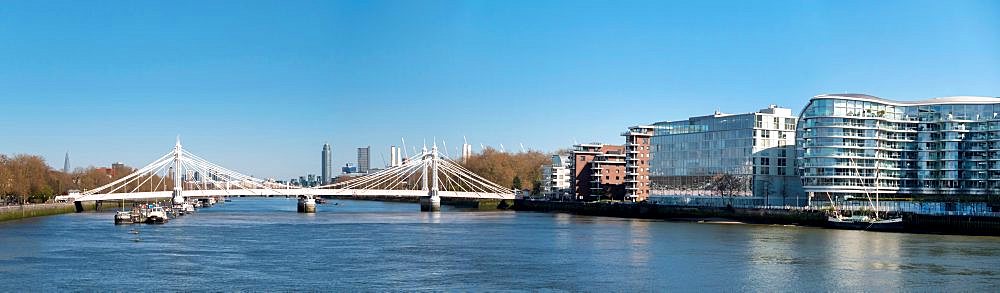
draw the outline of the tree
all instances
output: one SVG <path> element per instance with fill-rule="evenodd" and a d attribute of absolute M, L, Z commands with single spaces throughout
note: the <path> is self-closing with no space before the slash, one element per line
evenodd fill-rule
<path fill-rule="evenodd" d="M 522 189 L 522 185 L 521 180 L 519 176 L 515 175 L 512 181 L 512 188 L 516 190 L 520 190 Z"/>
<path fill-rule="evenodd" d="M 736 194 L 737 191 L 742 190 L 747 186 L 743 177 L 727 173 L 720 173 L 713 176 L 711 180 L 712 187 L 723 197 L 730 196 L 730 205 L 732 201 L 732 197 Z"/>
<path fill-rule="evenodd" d="M 463 167 L 484 178 L 499 185 L 515 187 L 514 180 L 516 176 L 520 182 L 517 187 L 521 189 L 526 189 L 533 190 L 537 184 L 541 182 L 541 166 L 551 160 L 549 155 L 534 151 L 518 153 L 509 153 L 501 152 L 491 148 L 486 148 L 480 153 L 472 156 L 465 160 Z"/>

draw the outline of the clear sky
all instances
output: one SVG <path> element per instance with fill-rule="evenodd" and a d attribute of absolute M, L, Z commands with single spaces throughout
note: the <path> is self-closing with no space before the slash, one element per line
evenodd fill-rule
<path fill-rule="evenodd" d="M 620 134 L 627 126 L 708 114 L 713 111 L 750 112 L 773 103 L 799 111 L 814 94 L 853 92 L 904 100 L 957 95 L 1000 96 L 1000 1 L 362 1 L 4 1 L 0 8 L 0 153 L 30 153 L 45 156 L 51 165 L 61 169 L 63 153 L 69 149 L 74 167 L 122 162 L 139 167 L 169 151 L 177 134 L 190 151 L 221 165 L 255 176 L 285 178 L 319 171 L 321 144 L 333 144 L 335 166 L 355 160 L 357 146 L 373 146 L 372 165 L 381 166 L 391 144 L 399 145 L 403 136 L 410 148 L 435 138 L 446 141 L 453 157 L 464 135 L 478 152 L 480 144 L 547 151 L 568 147 L 575 141 L 621 143 Z"/>

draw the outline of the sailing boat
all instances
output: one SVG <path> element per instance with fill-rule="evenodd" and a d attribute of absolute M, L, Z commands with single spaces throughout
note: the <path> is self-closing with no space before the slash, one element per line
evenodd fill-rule
<path fill-rule="evenodd" d="M 834 210 L 828 217 L 828 225 L 832 227 L 846 229 L 866 230 L 877 231 L 895 231 L 903 229 L 903 218 L 898 216 L 889 218 L 886 212 L 886 218 L 883 219 L 876 204 L 878 203 L 879 193 L 877 189 L 875 203 L 873 203 L 869 190 L 869 186 L 865 186 L 864 190 L 868 201 L 874 212 L 872 216 L 864 213 L 858 214 L 854 212 L 849 216 L 844 216 L 841 212 L 836 209 L 835 204 L 830 197 L 831 203 L 834 204 Z M 877 187 L 879 175 L 879 166 L 876 159 L 875 168 L 875 184 Z M 860 170 L 852 157 L 851 162 L 854 166 L 859 178 L 860 178 Z M 831 196 L 827 193 L 828 198 Z"/>

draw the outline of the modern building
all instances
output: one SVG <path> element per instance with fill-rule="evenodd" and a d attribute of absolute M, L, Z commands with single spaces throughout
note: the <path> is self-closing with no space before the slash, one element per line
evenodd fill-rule
<path fill-rule="evenodd" d="M 307 177 L 307 186 L 312 187 L 317 186 L 318 184 L 317 177 L 313 174 L 308 174 Z"/>
<path fill-rule="evenodd" d="M 357 164 L 359 173 L 368 173 L 370 168 L 370 146 L 365 147 L 357 148 Z"/>
<path fill-rule="evenodd" d="M 331 182 L 332 176 L 332 151 L 331 147 L 328 143 L 324 143 L 321 155 L 321 184 L 327 184 Z"/>
<path fill-rule="evenodd" d="M 572 163 L 570 183 L 570 188 L 576 199 L 588 201 L 602 199 L 614 199 L 621 200 L 625 199 L 624 187 L 626 159 L 624 146 L 618 145 L 608 145 L 600 143 L 575 144 L 570 162 Z"/>
<path fill-rule="evenodd" d="M 799 167 L 803 187 L 813 201 L 842 200 L 852 198 L 880 197 L 946 200 L 972 200 L 1000 195 L 1000 98 L 986 97 L 952 97 L 915 101 L 895 101 L 862 94 L 832 94 L 813 97 L 800 114 L 797 140 Z"/>
<path fill-rule="evenodd" d="M 551 164 L 542 166 L 542 182 L 541 195 L 550 199 L 571 199 L 570 192 L 571 164 L 569 155 L 553 155 Z"/>
<path fill-rule="evenodd" d="M 347 164 L 343 167 L 342 168 L 342 173 L 345 174 L 353 174 L 358 173 L 358 168 L 351 163 L 345 163 Z"/>
<path fill-rule="evenodd" d="M 67 150 L 65 157 L 63 169 L 63 173 L 69 173 L 71 169 L 70 168 L 70 159 L 68 151 Z"/>
<path fill-rule="evenodd" d="M 468 161 L 468 159 L 472 156 L 473 152 L 472 149 L 472 145 L 468 144 L 467 140 L 463 143 L 461 151 L 461 158 L 463 163 Z"/>
<path fill-rule="evenodd" d="M 649 169 L 651 194 L 665 196 L 756 196 L 773 205 L 804 205 L 800 183 L 795 172 L 795 140 L 796 118 L 789 109 L 773 105 L 755 112 L 739 114 L 728 114 L 717 112 L 712 115 L 692 117 L 685 120 L 654 123 L 650 146 L 651 150 Z"/>
<path fill-rule="evenodd" d="M 621 135 L 625 137 L 626 170 L 625 177 L 625 199 L 632 201 L 641 201 L 648 198 L 650 189 L 649 165 L 651 157 L 650 153 L 650 140 L 654 133 L 654 127 L 650 126 L 633 126 Z"/>
<path fill-rule="evenodd" d="M 397 167 L 402 165 L 403 163 L 403 159 L 402 148 L 397 147 L 393 145 L 393 146 L 390 147 L 390 162 L 388 167 Z"/>

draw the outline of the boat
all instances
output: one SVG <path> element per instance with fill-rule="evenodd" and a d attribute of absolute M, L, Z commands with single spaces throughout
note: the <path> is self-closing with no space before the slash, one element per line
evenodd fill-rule
<path fill-rule="evenodd" d="M 134 224 L 133 217 L 131 212 L 123 211 L 117 211 L 114 220 L 115 225 L 128 224 Z"/>
<path fill-rule="evenodd" d="M 869 204 L 871 207 L 871 212 L 861 211 L 852 211 L 850 215 L 846 216 L 836 208 L 836 204 L 828 192 L 827 196 L 833 206 L 833 210 L 828 216 L 828 226 L 833 228 L 863 230 L 874 231 L 898 231 L 904 229 L 904 222 L 902 217 L 898 215 L 890 218 L 888 212 L 880 213 L 878 208 L 879 192 L 876 192 L 874 203 L 866 185 L 864 190 Z M 874 182 L 878 182 L 879 174 L 879 168 L 876 162 L 875 169 L 875 178 Z M 857 165 L 852 158 L 851 163 L 855 165 L 857 171 Z M 884 214 L 886 218 L 881 217 Z M 858 174 L 860 177 L 860 170 Z"/>
<path fill-rule="evenodd" d="M 866 215 L 860 215 L 844 216 L 839 213 L 834 213 L 828 217 L 828 223 L 830 227 L 844 229 L 864 230 L 873 231 L 898 231 L 904 229 L 904 223 L 902 218 L 898 217 L 883 219 Z"/>
<path fill-rule="evenodd" d="M 147 210 L 145 223 L 150 224 L 159 224 L 166 223 L 169 219 L 164 209 L 158 206 L 155 206 Z"/>
<path fill-rule="evenodd" d="M 114 221 L 115 225 L 128 224 L 142 223 L 144 220 L 141 211 L 133 207 L 132 211 L 126 211 L 125 201 L 123 198 L 122 202 L 121 209 L 115 213 Z"/>

